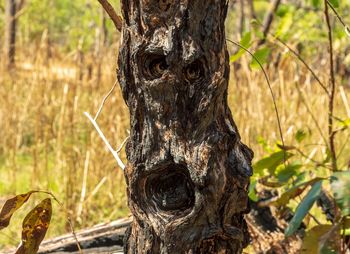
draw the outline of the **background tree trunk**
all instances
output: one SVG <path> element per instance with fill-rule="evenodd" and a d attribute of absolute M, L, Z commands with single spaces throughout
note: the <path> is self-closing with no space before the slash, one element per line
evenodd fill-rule
<path fill-rule="evenodd" d="M 6 63 L 9 68 L 13 67 L 15 63 L 15 55 L 16 33 L 16 17 L 15 19 L 16 11 L 16 0 L 5 0 L 5 25 L 6 23 L 5 32 L 5 44 L 4 42 L 5 47 Z"/>
<path fill-rule="evenodd" d="M 263 32 L 264 38 L 259 41 L 258 46 L 260 46 L 265 43 L 266 39 L 266 37 L 268 34 L 270 30 L 275 14 L 281 2 L 281 0 L 273 0 L 273 2 L 271 4 L 269 12 L 266 14 L 263 23 Z"/>
<path fill-rule="evenodd" d="M 248 0 L 248 2 L 250 13 L 250 17 L 251 19 L 255 19 L 256 21 L 257 17 L 255 11 L 254 4 L 253 0 Z"/>
<path fill-rule="evenodd" d="M 129 205 L 134 216 L 125 247 L 126 253 L 240 253 L 249 240 L 244 214 L 249 211 L 247 190 L 252 172 L 251 167 L 252 151 L 240 141 L 240 137 L 227 103 L 227 92 L 229 76 L 229 58 L 226 47 L 224 23 L 227 11 L 227 0 L 221 0 L 174 0 L 140 0 L 136 1 L 122 0 L 122 11 L 124 18 L 123 39 L 119 57 L 119 70 L 118 75 L 124 98 L 130 110 L 131 128 L 131 136 L 127 146 L 128 164 L 125 173 Z"/>

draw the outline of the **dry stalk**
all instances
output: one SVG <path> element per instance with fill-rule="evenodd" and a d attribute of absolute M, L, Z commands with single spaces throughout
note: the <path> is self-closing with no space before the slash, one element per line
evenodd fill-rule
<path fill-rule="evenodd" d="M 337 162 L 335 146 L 335 133 L 333 129 L 334 129 L 334 102 L 336 85 L 335 81 L 334 64 L 333 49 L 332 30 L 330 21 L 328 5 L 328 1 L 324 0 L 324 3 L 325 7 L 324 12 L 328 30 L 329 55 L 330 67 L 329 65 L 330 83 L 329 97 L 328 116 L 328 132 L 329 138 L 330 152 L 332 163 L 332 167 L 333 171 L 337 171 Z"/>

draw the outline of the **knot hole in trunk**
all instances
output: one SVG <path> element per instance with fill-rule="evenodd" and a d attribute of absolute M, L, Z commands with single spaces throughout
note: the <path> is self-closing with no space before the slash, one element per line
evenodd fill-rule
<path fill-rule="evenodd" d="M 164 73 L 168 70 L 169 67 L 166 61 L 166 57 L 164 55 L 156 54 L 146 54 L 145 53 L 143 63 L 144 61 L 143 72 L 143 73 L 146 78 L 146 79 L 151 80 L 157 79 L 162 77 Z"/>
<path fill-rule="evenodd" d="M 184 211 L 193 207 L 195 199 L 195 193 L 193 183 L 190 178 L 187 168 L 183 166 L 175 164 L 171 164 L 164 169 L 155 174 L 149 176 L 146 182 L 146 193 L 147 199 L 152 200 L 154 205 L 157 210 L 168 211 L 170 212 L 179 210 Z"/>

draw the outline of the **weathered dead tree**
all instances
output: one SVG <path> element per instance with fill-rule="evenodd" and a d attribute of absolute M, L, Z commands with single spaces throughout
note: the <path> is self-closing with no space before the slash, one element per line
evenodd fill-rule
<path fill-rule="evenodd" d="M 129 205 L 134 217 L 131 228 L 127 235 L 125 253 L 240 253 L 249 240 L 244 214 L 249 211 L 247 191 L 251 169 L 252 151 L 242 143 L 227 103 L 227 91 L 229 76 L 229 58 L 226 46 L 224 24 L 227 12 L 227 0 L 138 0 L 134 1 L 122 0 L 122 13 L 124 18 L 118 75 L 124 98 L 130 110 L 131 124 L 131 136 L 127 146 L 128 165 L 125 172 Z"/>

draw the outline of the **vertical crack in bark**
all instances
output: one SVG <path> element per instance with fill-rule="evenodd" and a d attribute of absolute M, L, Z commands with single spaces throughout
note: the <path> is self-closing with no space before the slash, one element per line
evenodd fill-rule
<path fill-rule="evenodd" d="M 227 91 L 229 76 L 229 67 L 228 54 L 225 41 L 224 23 L 227 11 L 227 0 L 136 0 L 131 2 L 122 0 L 122 12 L 125 20 L 122 45 L 120 50 L 118 75 L 124 98 L 130 110 L 131 135 L 127 148 L 128 164 L 125 172 L 130 209 L 134 216 L 134 221 L 127 238 L 126 253 L 240 253 L 249 240 L 244 215 L 249 210 L 247 190 L 252 172 L 251 165 L 252 151 L 240 141 L 240 137 L 227 103 Z"/>

